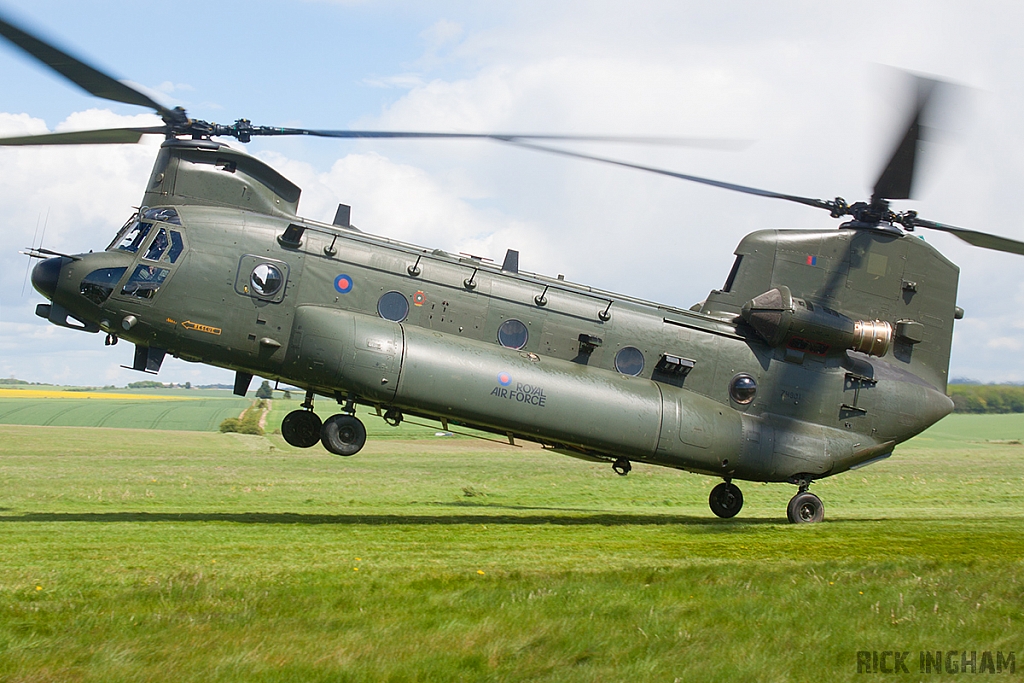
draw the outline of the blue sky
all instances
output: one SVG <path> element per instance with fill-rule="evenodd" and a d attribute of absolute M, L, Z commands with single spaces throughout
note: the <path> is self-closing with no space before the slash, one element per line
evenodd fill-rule
<path fill-rule="evenodd" d="M 1024 240 L 1016 199 L 1024 184 L 1024 41 L 1019 40 L 1024 10 L 1007 2 L 865 2 L 844 5 L 806 2 L 435 2 L 89 2 L 0 0 L 2 10 L 99 67 L 159 92 L 197 117 L 226 123 L 243 116 L 258 124 L 458 131 L 551 132 L 730 137 L 754 141 L 742 152 L 610 147 L 580 149 L 706 176 L 808 196 L 866 198 L 882 161 L 902 99 L 882 64 L 938 75 L 971 87 L 969 102 L 921 179 L 919 201 L 905 203 L 928 218 Z M 266 159 L 305 189 L 299 213 L 329 221 L 339 200 L 353 205 L 353 223 L 376 234 L 500 259 L 507 247 L 520 249 L 522 267 L 685 307 L 723 283 L 737 241 L 757 228 L 829 228 L 837 224 L 822 212 L 628 171 L 481 143 L 350 142 L 277 139 L 250 144 L 247 151 Z M 104 349 L 101 338 L 56 328 L 32 315 L 38 295 L 23 286 L 26 258 L 19 255 L 46 217 L 47 247 L 75 251 L 102 248 L 138 201 L 156 148 L 152 146 L 0 151 L 0 373 L 36 381 L 119 385 L 138 378 L 117 366 L 130 362 L 130 346 Z M 1023 259 L 968 247 L 945 235 L 925 236 L 962 268 L 960 302 L 968 314 L 957 326 L 951 374 L 986 380 L 1024 381 Z M 91 98 L 5 46 L 0 46 L 0 135 L 61 126 L 122 125 L 143 111 Z M 166 381 L 229 381 L 228 372 L 169 361 L 160 377 Z"/>

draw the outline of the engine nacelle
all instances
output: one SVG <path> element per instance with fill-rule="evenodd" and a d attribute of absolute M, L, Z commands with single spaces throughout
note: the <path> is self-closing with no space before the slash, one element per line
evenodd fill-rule
<path fill-rule="evenodd" d="M 749 324 L 773 347 L 783 346 L 818 355 L 822 355 L 848 349 L 876 356 L 884 356 L 891 346 L 893 334 L 892 324 L 884 321 L 855 321 L 836 311 L 793 296 L 787 286 L 779 286 L 752 299 L 743 306 L 741 313 L 744 320 Z"/>

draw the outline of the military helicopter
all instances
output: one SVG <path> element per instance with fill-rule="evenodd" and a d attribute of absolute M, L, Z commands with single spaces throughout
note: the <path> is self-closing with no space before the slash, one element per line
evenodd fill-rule
<path fill-rule="evenodd" d="M 320 130 L 258 126 L 243 118 L 226 125 L 189 118 L 0 17 L 0 36 L 98 98 L 150 108 L 164 120 L 160 126 L 55 133 L 0 139 L 0 145 L 137 143 L 144 134 L 165 136 L 140 205 L 103 252 L 70 255 L 34 248 L 33 287 L 48 300 L 35 311 L 52 324 L 135 343 L 133 369 L 155 374 L 167 355 L 235 371 L 235 394 L 245 395 L 255 374 L 304 388 L 305 402 L 283 420 L 282 435 L 289 444 L 351 457 L 364 446 L 367 431 L 355 412 L 361 405 L 395 426 L 408 415 L 536 443 L 557 453 L 610 464 L 619 475 L 627 475 L 635 461 L 722 478 L 708 498 L 713 514 L 728 519 L 740 512 L 744 496 L 734 481 L 787 482 L 799 488 L 786 509 L 791 523 L 819 522 L 824 518 L 823 502 L 808 490 L 813 481 L 884 460 L 900 444 L 946 416 L 954 406 L 945 393 L 954 321 L 964 314 L 956 303 L 958 268 L 912 232 L 921 227 L 948 232 L 976 246 L 1024 255 L 1024 243 L 892 211 L 889 200 L 909 198 L 922 120 L 938 82 L 920 78 L 916 109 L 868 201 L 824 200 L 784 194 L 552 147 L 546 141 L 610 139 L 566 136 Z M 298 217 L 299 188 L 267 164 L 213 139 L 284 135 L 342 138 L 483 138 L 824 209 L 834 218 L 850 217 L 835 230 L 759 230 L 742 239 L 724 285 L 687 310 L 520 270 L 517 252 L 509 250 L 500 266 L 470 255 L 455 255 L 361 232 L 349 224 L 349 207 L 340 206 L 332 225 Z M 340 406 L 324 421 L 314 409 L 317 396 Z"/>

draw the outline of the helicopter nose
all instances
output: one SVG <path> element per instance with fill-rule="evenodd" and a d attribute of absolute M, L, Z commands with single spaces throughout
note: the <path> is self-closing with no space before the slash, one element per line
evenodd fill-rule
<path fill-rule="evenodd" d="M 41 294 L 50 300 L 52 300 L 58 285 L 59 277 L 64 258 L 54 257 L 42 261 L 36 264 L 32 271 L 31 279 L 33 287 Z"/>

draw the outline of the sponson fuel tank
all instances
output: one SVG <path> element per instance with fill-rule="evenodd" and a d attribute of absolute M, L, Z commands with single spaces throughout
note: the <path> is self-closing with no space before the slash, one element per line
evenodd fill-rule
<path fill-rule="evenodd" d="M 298 307 L 286 364 L 288 376 L 331 393 L 339 386 L 344 393 L 442 419 L 455 416 L 462 423 L 599 456 L 649 461 L 688 469 L 728 474 L 741 466 L 742 454 L 761 447 L 745 441 L 741 414 L 706 397 L 668 385 L 456 336 L 341 310 L 312 306 Z"/>

